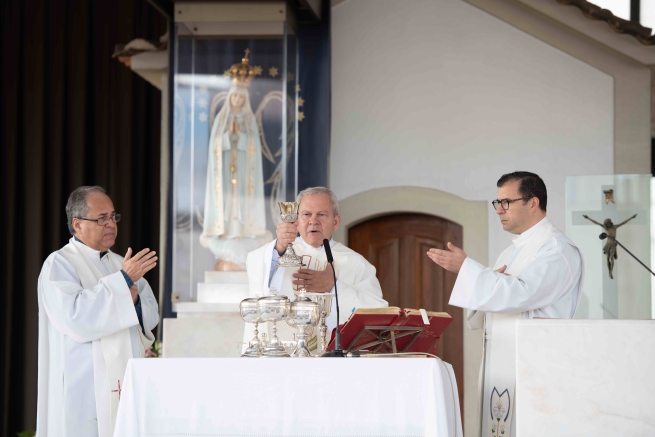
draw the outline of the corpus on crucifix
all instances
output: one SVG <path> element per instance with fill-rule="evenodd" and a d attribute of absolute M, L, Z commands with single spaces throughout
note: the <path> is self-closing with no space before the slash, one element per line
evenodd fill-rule
<path fill-rule="evenodd" d="M 602 227 L 606 232 L 608 237 L 602 252 L 607 256 L 607 264 L 610 278 L 613 279 L 613 274 L 614 260 L 618 258 L 617 252 L 616 233 L 618 228 L 629 222 L 631 220 L 637 217 L 635 213 L 633 216 L 622 222 L 617 225 L 614 224 L 610 218 L 605 219 L 602 224 L 592 219 L 586 215 L 583 215 L 584 218 Z"/>

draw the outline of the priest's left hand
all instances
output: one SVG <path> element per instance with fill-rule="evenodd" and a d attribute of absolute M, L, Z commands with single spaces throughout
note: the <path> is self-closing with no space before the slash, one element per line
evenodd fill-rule
<path fill-rule="evenodd" d="M 447 270 L 453 272 L 458 273 L 463 263 L 467 257 L 466 253 L 462 249 L 455 246 L 448 241 L 447 246 L 448 250 L 443 250 L 432 248 L 427 253 L 428 257 L 431 259 L 437 264 Z"/>
<path fill-rule="evenodd" d="M 130 287 L 130 291 L 134 305 L 136 305 L 138 300 L 138 286 L 135 284 L 134 284 Z"/>
<path fill-rule="evenodd" d="M 319 271 L 308 269 L 300 269 L 292 275 L 295 279 L 293 282 L 294 285 L 298 285 L 304 288 L 307 292 L 322 293 L 330 292 L 334 285 L 334 280 L 332 271 L 332 267 L 329 263 L 324 271 Z"/>

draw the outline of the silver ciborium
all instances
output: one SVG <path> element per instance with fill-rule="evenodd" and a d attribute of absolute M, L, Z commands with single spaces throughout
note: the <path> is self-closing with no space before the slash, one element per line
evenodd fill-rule
<path fill-rule="evenodd" d="M 335 294 L 321 293 L 307 293 L 307 297 L 318 304 L 320 312 L 319 332 L 320 334 L 320 346 L 317 352 L 317 356 L 320 356 L 327 351 L 327 330 L 326 319 L 331 314 L 332 302 Z"/>
<path fill-rule="evenodd" d="M 240 301 L 240 315 L 245 322 L 254 324 L 254 338 L 249 343 L 249 345 L 245 352 L 240 356 L 244 357 L 257 357 L 261 356 L 261 349 L 262 345 L 258 335 L 258 324 L 261 322 L 258 305 L 258 298 L 248 298 Z"/>
<path fill-rule="evenodd" d="M 306 345 L 307 339 L 313 331 L 313 328 L 318 325 L 320 317 L 320 311 L 319 304 L 305 296 L 305 290 L 301 288 L 299 296 L 292 303 L 291 301 L 289 314 L 286 320 L 287 324 L 298 329 L 296 336 L 297 341 L 296 346 L 291 355 L 293 357 L 308 357 L 312 356 Z"/>
<path fill-rule="evenodd" d="M 282 222 L 289 223 L 295 223 L 298 219 L 299 202 L 278 202 Z M 278 260 L 278 265 L 282 267 L 298 267 L 302 266 L 302 257 L 297 255 L 294 250 L 292 243 L 289 243 L 285 252 Z"/>
<path fill-rule="evenodd" d="M 259 298 L 257 302 L 258 309 L 261 322 L 272 321 L 272 330 L 269 343 L 263 350 L 262 356 L 267 357 L 290 357 L 277 336 L 277 331 L 276 322 L 286 318 L 289 312 L 290 306 L 289 297 L 283 296 L 272 295 Z"/>

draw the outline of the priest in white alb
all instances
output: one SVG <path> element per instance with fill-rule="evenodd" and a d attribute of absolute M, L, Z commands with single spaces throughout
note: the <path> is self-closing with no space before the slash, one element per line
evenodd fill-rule
<path fill-rule="evenodd" d="M 334 262 L 339 297 L 340 323 L 344 323 L 356 308 L 375 308 L 388 306 L 382 295 L 380 284 L 376 276 L 376 269 L 361 255 L 342 244 L 332 240 L 332 233 L 339 228 L 341 220 L 338 209 L 338 200 L 332 191 L 323 187 L 315 187 L 304 190 L 298 194 L 297 200 L 300 204 L 298 212 L 299 216 L 297 223 L 280 223 L 276 228 L 277 239 L 249 254 L 247 260 L 247 268 L 251 296 L 268 296 L 272 287 L 281 295 L 286 295 L 292 300 L 299 289 L 304 288 L 307 292 L 318 293 L 326 293 L 333 292 L 334 281 L 331 267 L 327 260 L 323 244 L 324 238 L 329 240 Z M 284 254 L 289 243 L 293 243 L 293 248 L 296 254 L 302 257 L 306 268 L 296 269 L 278 266 L 278 258 Z M 333 299 L 333 308 L 326 323 L 330 332 L 336 325 L 336 305 Z M 291 338 L 283 338 L 280 334 L 281 340 L 291 340 Z M 250 332 L 246 331 L 246 337 L 251 337 Z"/>
<path fill-rule="evenodd" d="M 144 351 L 155 341 L 151 330 L 158 324 L 158 306 L 152 291 L 143 275 L 156 266 L 156 252 L 145 249 L 133 256 L 131 247 L 124 258 L 110 251 L 117 235 L 117 223 L 120 219 L 111 200 L 100 186 L 78 188 L 70 194 L 66 208 L 67 221 L 72 237 L 67 245 L 51 254 L 44 263 L 38 282 L 39 329 L 37 437 L 112 437 L 127 361 L 131 358 L 144 357 Z"/>
<path fill-rule="evenodd" d="M 463 250 L 448 243 L 448 250 L 429 249 L 428 256 L 439 265 L 452 272 L 459 272 L 449 303 L 453 305 L 468 309 L 467 323 L 471 329 L 484 329 L 484 350 L 480 386 L 481 436 L 514 437 L 516 428 L 515 408 L 520 399 L 515 399 L 516 357 L 515 345 L 516 320 L 536 318 L 572 318 L 580 301 L 584 267 L 582 256 L 573 242 L 554 226 L 546 216 L 547 192 L 544 182 L 538 175 L 527 172 L 515 172 L 501 176 L 497 184 L 499 197 L 492 202 L 504 230 L 514 234 L 513 244 L 502 253 L 493 268 L 486 267 L 467 257 Z"/>

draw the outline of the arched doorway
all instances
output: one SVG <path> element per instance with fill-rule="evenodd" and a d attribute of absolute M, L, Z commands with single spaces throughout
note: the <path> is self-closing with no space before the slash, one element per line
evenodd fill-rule
<path fill-rule="evenodd" d="M 463 248 L 462 227 L 454 222 L 433 215 L 412 213 L 398 213 L 374 218 L 358 224 L 348 229 L 348 246 L 366 258 L 375 266 L 385 299 L 392 306 L 446 312 L 453 317 L 453 321 L 446 330 L 439 342 L 437 355 L 453 366 L 458 386 L 463 388 L 463 313 L 461 308 L 448 305 L 449 300 L 457 275 L 446 271 L 431 261 L 425 253 L 431 248 L 445 249 L 447 241 Z M 463 406 L 463 390 L 459 390 L 460 406 Z"/>

